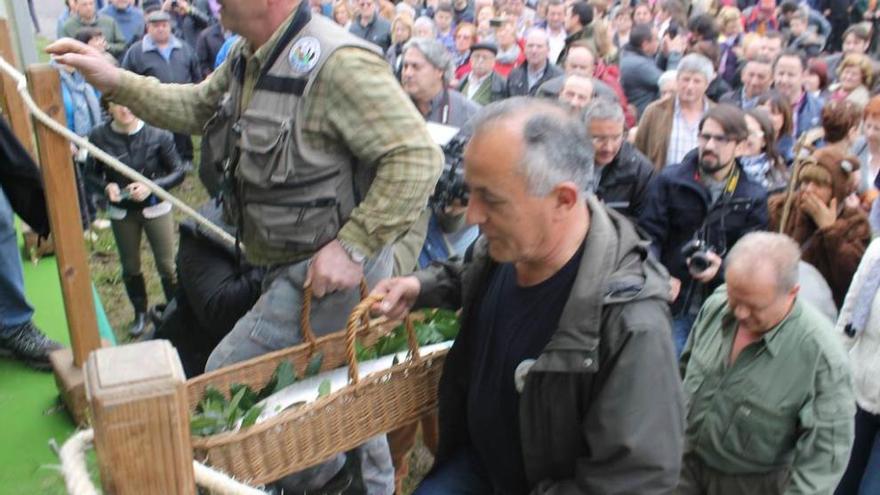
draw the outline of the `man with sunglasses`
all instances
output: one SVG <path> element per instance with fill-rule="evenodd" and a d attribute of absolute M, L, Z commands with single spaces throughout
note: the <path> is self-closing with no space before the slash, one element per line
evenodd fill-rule
<path fill-rule="evenodd" d="M 736 148 L 748 135 L 744 114 L 741 109 L 728 105 L 718 105 L 708 110 L 700 121 L 697 147 L 686 155 L 680 164 L 666 167 L 650 185 L 644 207 L 639 217 L 639 224 L 653 238 L 652 249 L 670 273 L 670 298 L 673 316 L 673 335 L 678 355 L 682 351 L 697 313 L 707 295 L 722 283 L 723 275 L 720 270 L 725 253 L 741 237 L 751 231 L 764 229 L 768 222 L 766 189 L 747 178 L 736 158 Z"/>

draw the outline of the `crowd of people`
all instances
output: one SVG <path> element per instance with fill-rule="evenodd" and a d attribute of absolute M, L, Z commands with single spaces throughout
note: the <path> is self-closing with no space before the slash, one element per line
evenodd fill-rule
<path fill-rule="evenodd" d="M 67 10 L 57 24 L 60 41 L 48 48 L 60 73 L 68 126 L 166 189 L 175 187 L 194 169 L 213 199 L 201 209 L 245 246 L 227 246 L 187 221 L 176 238 L 169 203 L 79 152 L 84 225 L 109 219 L 121 258 L 123 280 L 136 315 L 129 331 L 134 338 L 146 333 L 148 306 L 140 260 L 141 232 L 147 232 L 167 301 L 154 312 L 152 336 L 175 342 L 188 377 L 299 343 L 299 307 L 307 285 L 320 301 L 311 317 L 318 335 L 341 329 L 363 279 L 386 299 L 373 309 L 394 318 L 417 306 L 461 308 L 462 330 L 447 359 L 440 387 L 439 429 L 422 420 L 426 444 L 435 446 L 436 464 L 415 493 L 616 493 L 873 495 L 880 492 L 880 322 L 880 244 L 871 240 L 880 230 L 880 62 L 880 9 L 877 2 L 826 0 L 632 0 L 280 0 L 272 3 L 229 0 L 66 0 Z M 286 490 L 331 490 L 349 483 L 370 494 L 398 491 L 417 429 L 412 425 L 277 483 Z M 56 348 L 18 309 L 15 321 L 0 320 L 0 345 L 34 363 Z M 201 135 L 201 161 L 195 165 L 192 135 Z M 11 282 L 0 287 L 26 308 Z M 467 143 L 462 151 L 448 137 L 457 133 Z"/>

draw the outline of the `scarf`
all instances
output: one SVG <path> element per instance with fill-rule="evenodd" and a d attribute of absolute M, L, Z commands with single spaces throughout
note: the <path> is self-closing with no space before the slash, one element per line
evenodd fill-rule
<path fill-rule="evenodd" d="M 744 172 L 751 181 L 764 185 L 766 188 L 768 183 L 767 176 L 771 166 L 771 161 L 767 155 L 763 152 L 756 155 L 738 157 Z"/>
<path fill-rule="evenodd" d="M 59 71 L 63 87 L 68 90 L 72 104 L 73 126 L 72 130 L 77 134 L 81 136 L 85 136 L 91 131 L 92 127 L 100 123 L 102 119 L 102 113 L 98 97 L 94 88 L 86 82 L 83 76 L 78 72 L 71 73 L 61 69 Z"/>
<path fill-rule="evenodd" d="M 499 46 L 499 51 L 496 57 L 496 62 L 502 64 L 512 64 L 516 62 L 520 55 L 520 49 L 517 43 L 514 43 L 509 50 L 501 51 Z"/>

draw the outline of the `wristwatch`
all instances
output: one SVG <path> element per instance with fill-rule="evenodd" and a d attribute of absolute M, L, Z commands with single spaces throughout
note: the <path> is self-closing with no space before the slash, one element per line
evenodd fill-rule
<path fill-rule="evenodd" d="M 363 265 L 366 259 L 366 255 L 359 250 L 355 247 L 350 245 L 342 239 L 338 239 L 339 242 L 344 251 L 348 254 L 352 261 L 359 264 Z"/>

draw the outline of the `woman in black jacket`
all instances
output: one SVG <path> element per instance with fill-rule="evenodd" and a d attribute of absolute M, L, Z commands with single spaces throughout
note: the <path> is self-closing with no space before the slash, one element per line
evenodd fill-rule
<path fill-rule="evenodd" d="M 174 262 L 174 226 L 170 204 L 153 195 L 144 183 L 131 181 L 114 170 L 93 161 L 95 178 L 105 192 L 110 203 L 108 210 L 122 266 L 123 280 L 136 316 L 128 332 L 135 338 L 144 332 L 147 307 L 147 296 L 145 283 L 141 270 L 140 252 L 141 236 L 145 231 L 151 247 L 167 301 L 173 297 L 176 281 Z M 127 107 L 110 103 L 106 107 L 112 119 L 94 128 L 90 135 L 90 141 L 103 150 L 167 190 L 180 184 L 184 177 L 181 160 L 175 148 L 173 136 L 170 132 L 151 127 L 133 115 Z"/>

